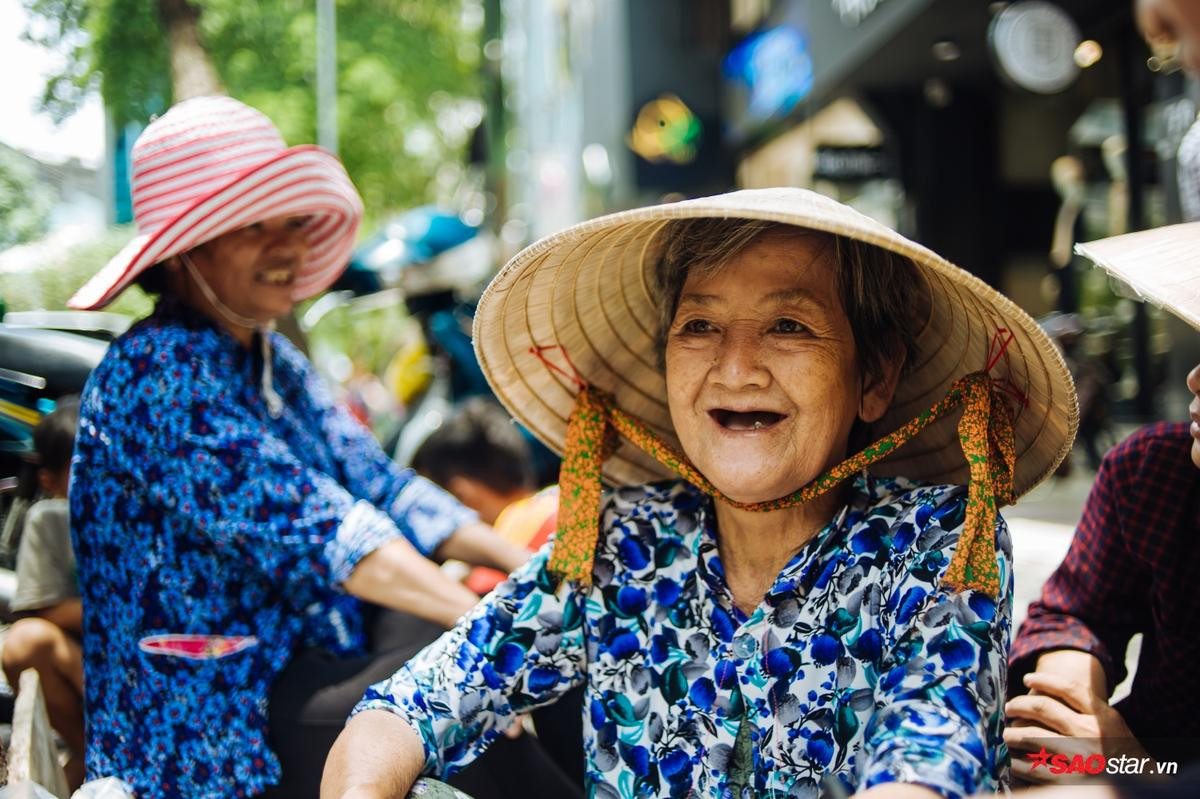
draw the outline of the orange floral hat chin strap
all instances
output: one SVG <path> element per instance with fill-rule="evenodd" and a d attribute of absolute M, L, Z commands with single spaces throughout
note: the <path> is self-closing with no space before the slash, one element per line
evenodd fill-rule
<path fill-rule="evenodd" d="M 992 379 L 988 374 L 1012 340 L 1011 332 L 998 330 L 986 370 L 965 375 L 952 384 L 942 400 L 901 427 L 833 467 L 796 492 L 774 500 L 754 503 L 737 502 L 724 495 L 680 452 L 656 435 L 644 422 L 619 409 L 611 396 L 547 361 L 541 354 L 549 346 L 531 349 L 548 367 L 575 381 L 580 388 L 568 422 L 560 480 L 560 503 L 557 532 L 549 565 L 551 572 L 584 584 L 590 583 L 595 550 L 598 542 L 602 463 L 616 450 L 619 435 L 709 495 L 737 509 L 764 512 L 798 506 L 824 494 L 864 468 L 883 459 L 916 436 L 931 423 L 962 407 L 957 433 L 969 468 L 966 517 L 958 545 L 942 582 L 958 591 L 977 590 L 996 598 L 1000 589 L 1000 575 L 995 555 L 994 540 L 998 506 L 1013 501 L 1013 476 L 1016 462 L 1012 413 L 1006 400 L 1010 395 L 1026 402 L 1007 380 Z"/>

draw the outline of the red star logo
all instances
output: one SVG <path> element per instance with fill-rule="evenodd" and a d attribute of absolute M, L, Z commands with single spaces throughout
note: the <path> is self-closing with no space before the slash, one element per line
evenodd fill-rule
<path fill-rule="evenodd" d="M 1046 767 L 1051 756 L 1043 745 L 1040 752 L 1032 753 L 1028 753 L 1025 755 L 1031 762 L 1030 770 L 1034 770 L 1040 767 Z"/>

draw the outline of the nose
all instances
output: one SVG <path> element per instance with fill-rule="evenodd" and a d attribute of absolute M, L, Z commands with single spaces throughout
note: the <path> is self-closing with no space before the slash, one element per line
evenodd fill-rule
<path fill-rule="evenodd" d="M 1189 390 L 1199 398 L 1200 398 L 1200 364 L 1199 364 L 1189 372 L 1186 382 Z"/>
<path fill-rule="evenodd" d="M 770 376 L 762 360 L 762 343 L 759 336 L 749 329 L 734 325 L 729 327 L 722 335 L 717 347 L 711 373 L 712 377 L 717 384 L 725 388 L 732 389 L 757 388 L 764 387 L 769 383 Z"/>

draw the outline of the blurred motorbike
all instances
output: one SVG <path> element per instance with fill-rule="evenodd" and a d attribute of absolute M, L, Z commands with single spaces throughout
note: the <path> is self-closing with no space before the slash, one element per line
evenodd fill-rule
<path fill-rule="evenodd" d="M 475 356 L 470 333 L 476 300 L 495 271 L 494 243 L 489 234 L 452 213 L 429 205 L 414 209 L 393 219 L 357 249 L 349 267 L 329 293 L 309 307 L 299 320 L 301 329 L 308 333 L 335 309 L 353 314 L 390 304 L 415 324 L 415 336 L 402 336 L 382 369 L 382 384 L 396 405 L 376 427 L 385 448 L 400 465 L 408 465 L 416 449 L 452 412 L 457 402 L 472 396 L 492 394 Z M 534 470 L 541 484 L 557 481 L 558 459 L 523 429 L 534 453 Z M 325 371 L 340 371 L 353 379 L 357 369 L 328 369 L 330 360 L 314 351 L 314 362 L 326 361 Z M 353 410 L 357 403 L 351 396 L 348 403 Z M 363 346 L 356 337 L 355 347 Z"/>
<path fill-rule="evenodd" d="M 79 393 L 106 350 L 106 342 L 129 326 L 126 318 L 111 314 L 35 311 L 5 314 L 0 325 L 0 620 L 11 621 L 10 604 L 16 590 L 15 559 L 26 510 L 38 497 L 37 465 L 31 432 L 43 416 L 53 410 L 59 397 Z M 10 686 L 0 686 L 0 720 L 10 720 L 14 704 Z"/>
<path fill-rule="evenodd" d="M 55 407 L 56 399 L 81 392 L 89 374 L 102 358 L 107 346 L 104 339 L 107 327 L 98 335 L 95 327 L 86 328 L 92 335 L 42 327 L 50 318 L 9 313 L 0 324 L 0 567 L 12 568 L 19 539 L 24 511 L 36 498 L 37 484 L 32 432 L 38 421 Z M 59 324 L 79 332 L 78 317 L 69 315 L 56 318 Z"/>

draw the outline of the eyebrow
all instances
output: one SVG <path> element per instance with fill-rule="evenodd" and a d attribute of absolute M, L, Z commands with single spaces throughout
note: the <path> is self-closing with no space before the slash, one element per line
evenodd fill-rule
<path fill-rule="evenodd" d="M 764 302 L 771 303 L 777 305 L 797 301 L 810 303 L 818 306 L 823 304 L 814 293 L 804 288 L 790 288 L 769 293 L 763 298 Z M 709 307 L 715 304 L 722 298 L 718 294 L 685 293 L 680 296 L 678 306 L 686 303 L 699 305 L 703 307 Z"/>

